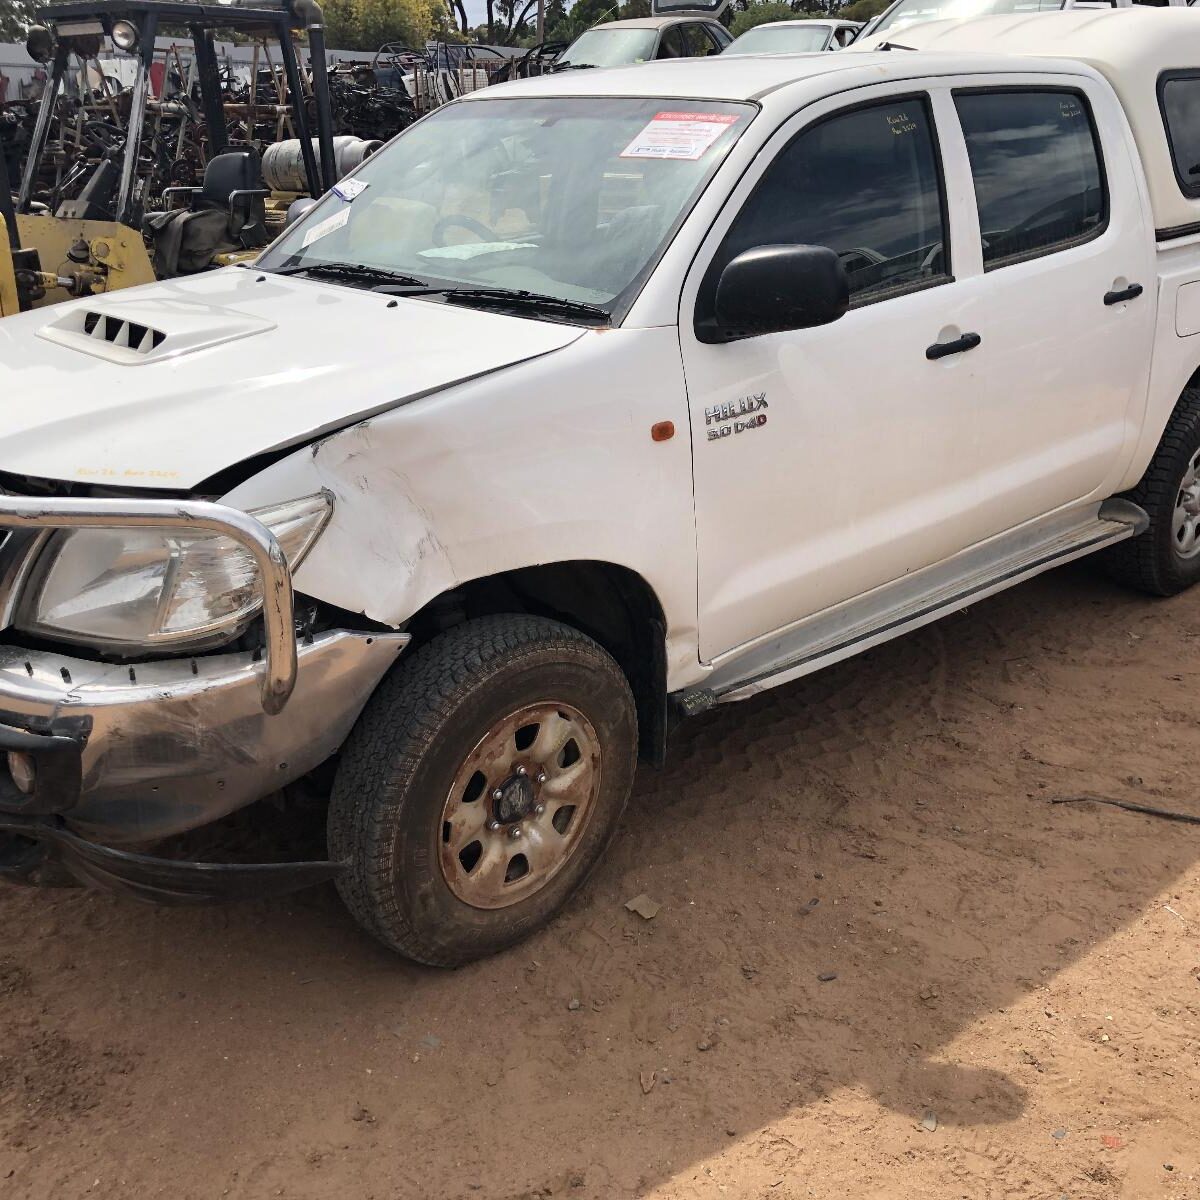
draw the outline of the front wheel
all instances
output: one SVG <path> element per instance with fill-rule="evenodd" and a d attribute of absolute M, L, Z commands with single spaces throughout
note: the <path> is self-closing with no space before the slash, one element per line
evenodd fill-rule
<path fill-rule="evenodd" d="M 584 880 L 614 832 L 632 785 L 638 737 L 634 703 L 626 678 L 612 658 L 594 641 L 566 625 L 536 617 L 513 615 L 470 620 L 438 636 L 403 662 L 377 689 L 348 741 L 335 781 L 328 820 L 331 857 L 349 864 L 338 885 L 349 910 L 364 927 L 397 952 L 429 965 L 456 966 L 507 947 L 544 925 Z"/>
<path fill-rule="evenodd" d="M 1138 485 L 1125 496 L 1145 510 L 1150 519 L 1147 531 L 1102 552 L 1103 562 L 1111 577 L 1152 595 L 1171 596 L 1200 581 L 1200 389 L 1188 388 L 1182 393 L 1151 462 Z"/>

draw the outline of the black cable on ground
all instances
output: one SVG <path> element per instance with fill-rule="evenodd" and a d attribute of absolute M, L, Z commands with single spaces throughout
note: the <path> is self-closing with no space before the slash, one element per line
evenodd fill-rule
<path fill-rule="evenodd" d="M 1200 816 L 1176 811 L 1158 808 L 1127 801 L 1111 798 L 1085 795 L 1073 797 L 1054 797 L 1051 802 L 1055 804 L 1091 803 L 1108 805 L 1132 812 L 1178 822 L 1200 825 Z"/>

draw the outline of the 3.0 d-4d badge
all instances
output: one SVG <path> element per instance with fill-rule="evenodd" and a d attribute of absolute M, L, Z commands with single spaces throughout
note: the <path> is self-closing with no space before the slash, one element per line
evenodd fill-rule
<path fill-rule="evenodd" d="M 758 411 L 769 407 L 764 393 L 758 393 L 727 403 L 705 409 L 706 426 L 718 425 L 707 430 L 707 440 L 714 441 L 734 433 L 738 433 L 765 425 L 767 420 L 766 414 Z M 746 420 L 740 419 L 754 413 L 759 413 Z M 733 424 L 722 424 L 731 420 Z"/>

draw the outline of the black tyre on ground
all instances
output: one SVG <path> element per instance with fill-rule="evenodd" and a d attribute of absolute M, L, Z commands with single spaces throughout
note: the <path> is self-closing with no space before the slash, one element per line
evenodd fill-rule
<path fill-rule="evenodd" d="M 388 946 L 413 960 L 440 966 L 458 965 L 509 947 L 546 923 L 583 881 L 612 837 L 632 786 L 638 741 L 635 705 L 626 677 L 612 658 L 592 639 L 559 622 L 525 615 L 502 615 L 468 621 L 443 633 L 402 660 L 374 693 L 347 743 L 335 780 L 329 814 L 330 856 L 349 865 L 337 886 L 355 919 Z"/>
<path fill-rule="evenodd" d="M 1139 483 L 1124 496 L 1146 510 L 1151 522 L 1146 532 L 1102 552 L 1102 561 L 1109 574 L 1122 583 L 1154 595 L 1167 596 L 1183 591 L 1200 580 L 1200 389 L 1188 388 L 1181 394 L 1151 463 Z"/>

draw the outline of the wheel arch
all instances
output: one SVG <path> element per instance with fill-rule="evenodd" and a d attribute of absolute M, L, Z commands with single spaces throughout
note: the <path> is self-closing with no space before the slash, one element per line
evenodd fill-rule
<path fill-rule="evenodd" d="M 520 611 L 560 621 L 591 637 L 613 657 L 627 677 L 636 703 L 639 728 L 639 757 L 657 767 L 663 764 L 668 730 L 667 701 L 666 622 L 661 602 L 646 578 L 628 567 L 601 560 L 568 560 L 520 567 L 460 582 L 429 600 L 405 623 L 417 646 L 445 630 L 472 618 Z"/>

